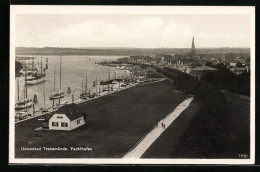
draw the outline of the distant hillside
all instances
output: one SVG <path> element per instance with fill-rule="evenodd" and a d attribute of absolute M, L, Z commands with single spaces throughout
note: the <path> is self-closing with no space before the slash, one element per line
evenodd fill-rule
<path fill-rule="evenodd" d="M 16 55 L 60 55 L 58 54 L 67 55 L 116 55 L 120 56 L 141 55 L 147 55 L 154 56 L 159 53 L 166 54 L 186 54 L 190 52 L 190 48 L 66 48 L 46 47 L 42 48 L 24 47 L 16 47 Z M 230 53 L 239 54 L 249 54 L 250 52 L 250 48 L 197 48 L 196 50 L 198 54 L 226 54 Z"/>

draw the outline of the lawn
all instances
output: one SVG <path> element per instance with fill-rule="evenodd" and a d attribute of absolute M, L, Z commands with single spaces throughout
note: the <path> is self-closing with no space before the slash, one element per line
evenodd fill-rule
<path fill-rule="evenodd" d="M 193 101 L 190 105 L 174 122 L 152 145 L 142 157 L 143 158 L 159 158 L 157 157 L 166 158 L 222 158 L 229 159 L 238 158 L 236 159 L 250 158 L 250 101 L 242 96 L 230 94 L 226 94 L 226 103 L 225 112 L 222 114 L 218 114 L 218 118 L 214 117 L 210 114 L 200 114 L 200 107 L 203 107 L 199 101 Z"/>
<path fill-rule="evenodd" d="M 194 99 L 190 104 L 188 108 L 183 111 L 166 130 L 162 134 L 151 146 L 143 155 L 142 158 L 172 158 L 172 155 L 177 147 L 181 144 L 180 139 L 186 131 L 191 122 L 197 114 L 201 106 L 201 103 L 196 99 Z"/>
<path fill-rule="evenodd" d="M 188 96 L 182 92 L 174 93 L 174 86 L 168 81 L 166 80 L 156 83 L 141 85 L 108 95 L 83 103 L 79 105 L 87 115 L 87 125 L 79 128 L 73 131 L 35 131 L 34 129 L 41 126 L 41 122 L 36 118 L 15 124 L 15 157 L 18 158 L 120 158 L 130 149 L 148 132 L 153 128 L 156 123 L 172 111 Z M 21 151 L 21 147 L 44 147 L 88 147 L 92 148 L 92 151 Z"/>

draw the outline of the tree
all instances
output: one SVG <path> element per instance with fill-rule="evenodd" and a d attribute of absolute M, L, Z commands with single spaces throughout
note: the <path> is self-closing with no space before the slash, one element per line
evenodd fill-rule
<path fill-rule="evenodd" d="M 211 66 L 213 66 L 212 62 L 206 62 L 205 66 L 213 67 Z"/>
<path fill-rule="evenodd" d="M 15 73 L 16 75 L 19 74 L 20 70 L 24 67 L 22 67 L 22 63 L 18 61 L 15 61 Z"/>
<path fill-rule="evenodd" d="M 243 67 L 242 63 L 241 62 L 237 62 L 236 65 L 236 67 Z"/>

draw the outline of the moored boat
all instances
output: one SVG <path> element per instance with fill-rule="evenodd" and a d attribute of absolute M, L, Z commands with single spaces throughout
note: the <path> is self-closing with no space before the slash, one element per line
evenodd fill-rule
<path fill-rule="evenodd" d="M 42 58 L 44 57 L 41 57 L 41 70 L 40 74 L 39 72 L 36 72 L 32 73 L 30 78 L 26 78 L 27 84 L 29 85 L 33 85 L 44 82 L 45 81 L 46 73 L 42 71 Z"/>
<path fill-rule="evenodd" d="M 25 99 L 25 100 L 15 103 L 15 110 L 19 110 L 27 108 L 30 108 L 33 104 L 33 103 L 32 99 Z"/>
<path fill-rule="evenodd" d="M 26 111 L 19 111 L 21 112 L 17 112 L 15 115 L 15 118 L 19 120 L 22 120 L 28 117 L 29 116 L 31 116 L 31 114 L 30 114 Z"/>
<path fill-rule="evenodd" d="M 47 75 L 41 75 L 43 76 L 39 76 L 29 79 L 27 79 L 27 84 L 29 85 L 33 85 L 44 82 L 45 80 L 46 82 L 45 77 Z"/>
<path fill-rule="evenodd" d="M 57 91 L 56 92 L 55 85 L 55 67 L 54 70 L 54 92 L 49 98 L 50 100 L 59 99 L 63 98 L 64 97 L 64 93 L 62 89 L 61 82 L 62 84 L 61 80 L 62 76 L 61 78 L 61 63 L 62 55 L 60 58 L 60 89 Z"/>
<path fill-rule="evenodd" d="M 53 93 L 49 98 L 50 100 L 59 99 L 64 97 L 64 92 L 61 90 L 58 91 Z"/>

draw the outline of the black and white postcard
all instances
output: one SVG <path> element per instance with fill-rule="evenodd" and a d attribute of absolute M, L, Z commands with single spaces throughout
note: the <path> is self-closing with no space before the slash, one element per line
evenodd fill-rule
<path fill-rule="evenodd" d="M 22 164 L 254 164 L 255 158 L 255 19 L 255 8 L 247 6 L 106 6 L 63 6 L 11 5 L 10 10 L 10 111 L 9 164 Z"/>

